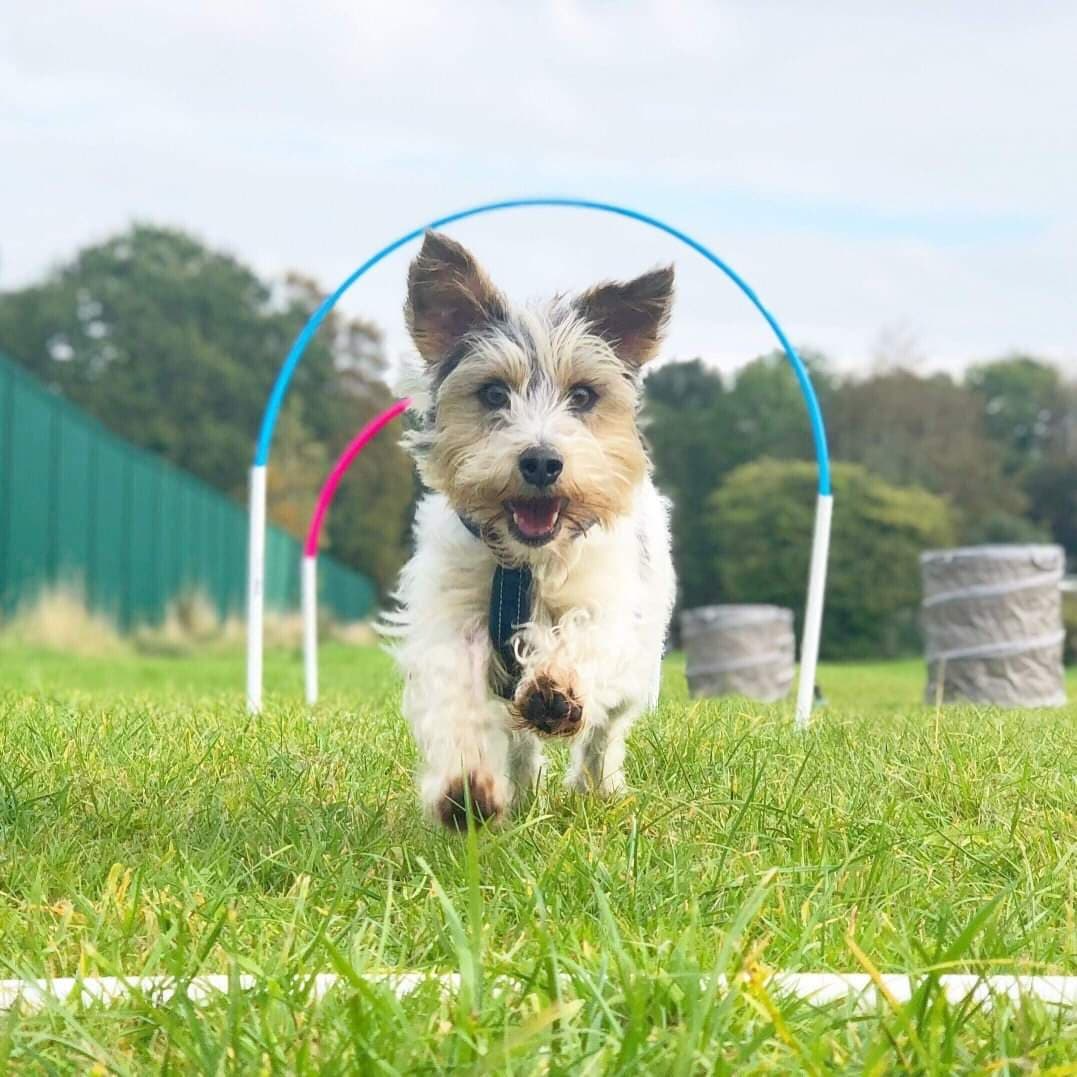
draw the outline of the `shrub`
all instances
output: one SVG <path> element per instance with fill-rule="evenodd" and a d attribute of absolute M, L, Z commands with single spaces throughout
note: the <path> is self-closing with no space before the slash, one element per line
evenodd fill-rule
<path fill-rule="evenodd" d="M 1004 512 L 996 512 L 963 527 L 961 538 L 963 543 L 971 545 L 980 544 L 1028 544 L 1049 543 L 1053 541 L 1050 529 L 1030 519 Z"/>
<path fill-rule="evenodd" d="M 918 555 L 924 549 L 953 544 L 954 522 L 946 501 L 919 488 L 894 486 L 857 465 L 841 464 L 834 468 L 835 505 L 822 652 L 831 659 L 891 655 L 915 648 L 920 586 Z M 793 608 L 801 631 L 814 514 L 816 469 L 811 463 L 763 460 L 735 469 L 711 499 L 711 517 L 717 544 L 716 569 L 723 602 L 765 602 Z"/>

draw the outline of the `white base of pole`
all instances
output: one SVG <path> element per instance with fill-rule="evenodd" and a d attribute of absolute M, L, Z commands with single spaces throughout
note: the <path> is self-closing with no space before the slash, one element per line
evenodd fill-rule
<path fill-rule="evenodd" d="M 262 707 L 264 595 L 266 508 L 266 466 L 253 466 L 250 475 L 249 504 L 247 640 L 247 708 L 249 713 L 258 714 Z"/>
<path fill-rule="evenodd" d="M 303 556 L 301 563 L 301 585 L 303 636 L 303 654 L 306 698 L 308 705 L 316 704 L 318 697 L 317 608 L 317 557 Z"/>
<path fill-rule="evenodd" d="M 795 718 L 796 730 L 804 730 L 808 727 L 813 702 L 820 643 L 832 520 L 833 496 L 820 494 L 817 499 L 806 608 L 805 613 Z"/>

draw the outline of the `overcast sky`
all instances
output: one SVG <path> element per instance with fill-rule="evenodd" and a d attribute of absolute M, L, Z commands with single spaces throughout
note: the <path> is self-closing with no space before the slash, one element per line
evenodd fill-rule
<path fill-rule="evenodd" d="M 140 219 L 183 226 L 273 275 L 295 266 L 331 287 L 381 244 L 443 213 L 480 201 L 530 194 L 573 194 L 623 203 L 667 219 L 712 246 L 746 276 L 798 344 L 824 350 L 847 368 L 867 369 L 880 349 L 946 368 L 1020 348 L 1077 368 L 1077 4 L 1025 2 L 694 3 L 690 0 L 412 3 L 405 0 L 218 0 L 181 4 L 151 0 L 10 0 L 0 21 L 0 290 L 31 282 L 82 245 Z M 489 216 L 452 227 L 512 295 L 526 297 L 585 286 L 599 277 L 632 275 L 662 261 L 675 260 L 681 286 L 667 353 L 706 357 L 728 369 L 773 345 L 765 324 L 716 272 L 677 242 L 630 221 L 564 210 L 530 210 Z M 346 306 L 382 324 L 393 356 L 407 347 L 399 314 L 408 250 L 395 254 L 356 287 Z"/>

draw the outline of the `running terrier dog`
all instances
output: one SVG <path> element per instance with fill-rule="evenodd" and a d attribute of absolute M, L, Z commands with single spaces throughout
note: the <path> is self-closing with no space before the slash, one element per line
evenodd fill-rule
<path fill-rule="evenodd" d="M 637 421 L 642 366 L 657 353 L 673 296 L 673 268 L 660 268 L 630 281 L 602 283 L 576 297 L 523 308 L 509 304 L 468 251 L 446 236 L 431 231 L 409 270 L 405 317 L 421 362 L 413 394 L 420 424 L 405 437 L 427 490 L 416 511 L 413 556 L 403 570 L 396 597 L 399 606 L 384 623 L 405 677 L 403 707 L 424 759 L 419 787 L 426 812 L 452 829 L 466 826 L 468 805 L 478 821 L 499 820 L 518 796 L 533 788 L 544 767 L 542 739 L 571 738 L 570 788 L 610 796 L 624 791 L 625 738 L 633 721 L 656 703 L 662 653 L 675 594 L 667 502 L 655 489 Z"/>

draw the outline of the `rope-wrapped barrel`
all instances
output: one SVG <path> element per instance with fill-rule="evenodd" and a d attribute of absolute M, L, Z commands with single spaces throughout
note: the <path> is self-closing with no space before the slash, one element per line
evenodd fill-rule
<path fill-rule="evenodd" d="M 795 669 L 795 639 L 792 610 L 768 605 L 719 605 L 684 611 L 680 620 L 688 683 L 692 696 L 742 695 L 758 701 L 771 702 L 786 698 L 793 682 Z"/>
<path fill-rule="evenodd" d="M 922 619 L 928 668 L 927 701 L 962 700 L 1025 708 L 1062 706 L 1066 701 L 1063 666 L 1064 631 L 1062 622 L 1060 585 L 1064 570 L 1064 550 L 1054 545 L 1016 545 L 1012 546 L 984 546 L 924 552 L 920 557 L 923 588 Z"/>

